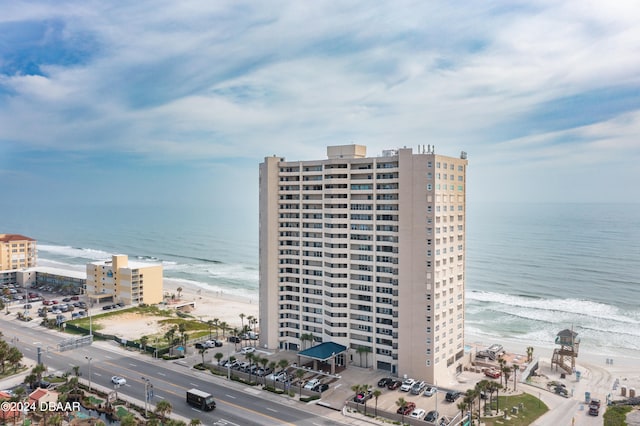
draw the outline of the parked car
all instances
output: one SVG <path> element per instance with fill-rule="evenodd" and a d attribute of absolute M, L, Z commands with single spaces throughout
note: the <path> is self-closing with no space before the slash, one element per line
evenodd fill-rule
<path fill-rule="evenodd" d="M 591 416 L 599 416 L 599 408 L 596 406 L 589 406 L 589 409 L 588 414 Z"/>
<path fill-rule="evenodd" d="M 395 379 L 391 378 L 386 377 L 388 378 L 383 378 L 378 381 L 378 384 L 377 382 L 378 387 L 386 387 Z"/>
<path fill-rule="evenodd" d="M 286 372 L 281 372 L 276 375 L 275 376 L 275 381 L 282 382 L 287 382 L 288 380 L 288 376 Z"/>
<path fill-rule="evenodd" d="M 255 352 L 255 348 L 253 347 L 245 347 L 241 349 L 241 353 L 244 354 L 252 353 Z"/>
<path fill-rule="evenodd" d="M 25 309 L 31 309 L 32 307 L 32 305 L 30 304 L 26 304 L 22 307 Z"/>
<path fill-rule="evenodd" d="M 272 369 L 268 367 L 264 368 L 261 368 L 256 371 L 256 375 L 260 377 L 266 376 L 272 372 Z"/>
<path fill-rule="evenodd" d="M 329 385 L 325 383 L 321 383 L 317 385 L 312 389 L 312 390 L 316 392 L 320 392 L 321 393 L 328 389 Z"/>
<path fill-rule="evenodd" d="M 436 388 L 432 386 L 427 386 L 424 391 L 423 395 L 428 397 L 432 396 L 437 392 L 437 388 Z"/>
<path fill-rule="evenodd" d="M 397 410 L 397 414 L 406 415 L 410 414 L 415 409 L 416 405 L 414 402 L 407 402 L 404 408 L 400 406 Z"/>
<path fill-rule="evenodd" d="M 437 411 L 433 410 L 429 412 L 424 419 L 425 421 L 435 423 L 437 420 L 439 416 L 439 414 Z"/>
<path fill-rule="evenodd" d="M 484 373 L 485 375 L 486 376 L 491 378 L 496 379 L 501 377 L 501 372 L 493 368 L 488 368 L 490 369 L 486 369 Z"/>
<path fill-rule="evenodd" d="M 418 382 L 416 381 L 411 388 L 411 394 L 418 395 L 421 393 L 426 386 L 426 382 L 422 381 Z"/>
<path fill-rule="evenodd" d="M 126 379 L 120 376 L 112 376 L 111 381 L 113 384 L 117 385 L 122 386 L 126 384 Z"/>
<path fill-rule="evenodd" d="M 355 395 L 353 401 L 357 403 L 364 403 L 370 399 L 371 399 L 373 395 L 371 391 L 367 391 L 365 392 L 361 392 Z"/>
<path fill-rule="evenodd" d="M 462 392 L 454 391 L 450 391 L 448 392 L 447 393 L 445 399 L 448 402 L 454 402 L 460 397 L 461 393 Z"/>
<path fill-rule="evenodd" d="M 417 408 L 412 411 L 409 416 L 410 418 L 421 419 L 425 416 L 425 410 L 420 408 Z"/>
<path fill-rule="evenodd" d="M 318 379 L 311 379 L 304 385 L 304 389 L 306 389 L 310 390 L 320 383 L 320 380 Z"/>
<path fill-rule="evenodd" d="M 387 385 L 387 388 L 391 390 L 393 390 L 397 389 L 402 385 L 402 381 L 400 380 L 393 380 L 392 382 Z"/>
<path fill-rule="evenodd" d="M 228 338 L 228 342 L 233 343 L 240 343 L 241 341 L 241 339 L 237 336 L 229 336 Z"/>
<path fill-rule="evenodd" d="M 400 391 L 407 392 L 409 392 L 414 384 L 415 382 L 415 380 L 411 378 L 408 378 L 403 381 L 401 386 L 400 387 Z"/>

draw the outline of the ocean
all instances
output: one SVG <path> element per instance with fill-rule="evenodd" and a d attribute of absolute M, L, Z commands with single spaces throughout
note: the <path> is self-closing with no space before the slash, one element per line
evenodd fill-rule
<path fill-rule="evenodd" d="M 581 340 L 581 349 L 604 356 L 640 351 L 640 204 L 469 204 L 467 214 L 466 330 L 468 334 L 479 337 L 484 341 L 518 339 L 534 346 L 551 347 L 558 331 L 574 328 Z M 257 213 L 254 223 L 234 223 L 234 219 L 206 209 L 131 207 L 106 207 L 74 206 L 68 209 L 4 210 L 0 216 L 1 232 L 23 234 L 38 240 L 38 257 L 61 268 L 84 270 L 86 262 L 107 259 L 113 254 L 126 254 L 139 261 L 162 262 L 166 277 L 183 281 L 185 285 L 204 286 L 247 298 L 258 298 L 258 264 Z"/>

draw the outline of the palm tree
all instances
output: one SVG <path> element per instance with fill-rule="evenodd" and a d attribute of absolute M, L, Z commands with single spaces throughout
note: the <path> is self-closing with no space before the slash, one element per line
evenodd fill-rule
<path fill-rule="evenodd" d="M 209 339 L 212 339 L 212 330 L 215 326 L 213 320 L 208 320 L 206 323 L 209 329 Z"/>
<path fill-rule="evenodd" d="M 296 376 L 298 379 L 299 386 L 300 398 L 301 398 L 302 380 L 302 378 L 305 374 L 304 370 L 300 369 L 297 369 L 296 372 Z"/>
<path fill-rule="evenodd" d="M 253 327 L 254 334 L 255 332 L 256 334 L 256 325 L 258 324 L 258 320 L 257 318 L 252 316 L 250 322 Z"/>
<path fill-rule="evenodd" d="M 460 410 L 461 414 L 461 418 L 465 417 L 464 416 L 464 413 L 466 409 L 467 405 L 466 402 L 462 401 L 458 403 L 457 404 L 457 408 Z"/>
<path fill-rule="evenodd" d="M 44 364 L 36 364 L 38 365 L 34 366 L 31 372 L 36 376 L 37 380 L 37 382 L 40 382 L 42 378 L 43 373 L 46 372 L 47 368 Z"/>
<path fill-rule="evenodd" d="M 469 409 L 472 413 L 473 411 L 473 404 L 478 394 L 475 390 L 476 389 L 468 389 L 464 395 L 464 399 L 463 400 L 465 404 Z"/>
<path fill-rule="evenodd" d="M 379 390 L 377 389 L 373 391 L 373 396 L 375 399 L 375 415 L 377 418 L 377 405 L 379 396 L 383 393 Z"/>
<path fill-rule="evenodd" d="M 243 313 L 240 313 L 239 316 L 241 320 L 241 329 L 244 330 L 244 318 L 247 316 Z"/>
<path fill-rule="evenodd" d="M 256 355 L 253 353 L 247 353 L 246 355 L 245 353 L 245 357 L 249 362 L 249 382 L 251 382 L 252 374 L 251 365 L 252 367 L 253 362 L 256 358 Z"/>
<path fill-rule="evenodd" d="M 209 348 L 203 347 L 198 351 L 202 358 L 202 364 L 204 368 L 205 360 L 205 354 Z"/>
<path fill-rule="evenodd" d="M 217 352 L 214 356 L 218 363 L 219 366 L 221 361 L 221 360 L 224 356 L 224 354 L 220 352 Z"/>
<path fill-rule="evenodd" d="M 239 336 L 239 332 L 238 328 L 234 328 L 233 331 L 234 336 L 238 337 Z M 237 339 L 235 339 L 234 342 L 235 349 L 237 350 Z"/>
<path fill-rule="evenodd" d="M 313 335 L 311 334 L 305 333 L 300 336 L 300 340 L 302 344 L 303 348 L 303 350 L 306 349 L 306 342 L 309 341 L 313 340 Z"/>
<path fill-rule="evenodd" d="M 217 318 L 215 318 L 212 320 L 211 321 L 216 330 L 216 338 L 218 338 L 218 331 L 220 324 L 220 320 Z"/>
<path fill-rule="evenodd" d="M 505 388 L 508 388 L 508 382 L 511 375 L 511 367 L 504 365 L 506 366 L 502 367 L 502 371 L 504 378 L 505 384 Z"/>
<path fill-rule="evenodd" d="M 146 352 L 146 347 L 149 341 L 149 337 L 145 335 L 140 338 L 140 344 L 144 352 L 145 350 Z"/>
<path fill-rule="evenodd" d="M 395 403 L 401 410 L 402 420 L 402 424 L 404 424 L 404 411 L 407 406 L 408 402 L 402 397 L 400 397 Z"/>
<path fill-rule="evenodd" d="M 21 360 L 22 360 L 23 356 L 22 352 L 15 347 L 11 347 L 8 352 L 6 360 L 13 367 L 14 371 L 14 373 L 18 371 L 17 370 Z"/>
<path fill-rule="evenodd" d="M 289 361 L 285 359 L 282 359 L 278 361 L 278 366 L 282 369 L 280 370 L 285 370 L 289 365 Z"/>
<path fill-rule="evenodd" d="M 137 422 L 135 418 L 132 413 L 128 413 L 126 414 L 120 418 L 120 425 L 123 426 L 136 426 Z"/>
<path fill-rule="evenodd" d="M 167 331 L 164 336 L 166 340 L 167 340 L 169 345 L 172 345 L 173 341 L 176 331 L 176 327 L 174 326 Z"/>
<path fill-rule="evenodd" d="M 498 361 L 499 367 L 499 371 L 502 372 L 503 372 L 503 369 L 506 365 L 506 360 L 502 357 L 504 356 L 500 356 L 497 361 Z M 502 376 L 500 379 L 500 383 L 502 383 Z"/>
<path fill-rule="evenodd" d="M 171 404 L 168 400 L 164 399 L 160 401 L 156 404 L 156 406 L 155 413 L 160 416 L 161 419 L 163 423 L 166 419 L 166 416 L 170 414 L 172 411 L 172 406 Z"/>
<path fill-rule="evenodd" d="M 526 348 L 527 356 L 527 362 L 531 362 L 533 359 L 534 347 L 530 346 Z"/>
<path fill-rule="evenodd" d="M 181 294 L 183 290 L 182 287 L 178 287 L 176 290 L 178 294 L 178 299 L 182 298 L 181 297 Z"/>
<path fill-rule="evenodd" d="M 227 322 L 222 321 L 222 322 L 219 323 L 219 326 L 223 333 L 223 338 L 224 338 L 226 334 L 224 333 L 229 330 L 229 326 Z"/>
<path fill-rule="evenodd" d="M 189 426 L 198 426 L 202 424 L 201 420 L 196 418 L 192 419 L 191 419 L 189 423 Z"/>
<path fill-rule="evenodd" d="M 356 350 L 356 351 L 360 356 L 360 366 L 362 366 L 362 354 L 366 354 L 365 358 L 366 362 L 365 368 L 368 368 L 368 353 L 372 352 L 370 347 L 360 345 Z"/>

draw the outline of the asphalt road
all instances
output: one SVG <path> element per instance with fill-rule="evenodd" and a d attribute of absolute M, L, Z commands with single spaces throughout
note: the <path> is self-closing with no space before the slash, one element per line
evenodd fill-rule
<path fill-rule="evenodd" d="M 43 349 L 42 362 L 52 371 L 73 373 L 73 366 L 79 366 L 83 379 L 90 380 L 92 385 L 115 390 L 120 394 L 143 401 L 145 396 L 145 378 L 154 386 L 152 405 L 163 399 L 169 400 L 173 408 L 172 412 L 187 419 L 198 418 L 206 425 L 237 425 L 247 426 L 292 425 L 327 426 L 340 424 L 323 416 L 319 411 L 321 407 L 304 406 L 298 402 L 268 394 L 254 387 L 220 381 L 207 372 L 201 372 L 179 362 L 157 360 L 136 354 L 132 354 L 117 347 L 111 347 L 107 344 L 96 344 L 62 352 L 57 352 L 57 344 L 63 339 L 69 338 L 68 334 L 54 332 L 15 320 L 13 316 L 0 319 L 5 340 L 17 346 L 27 358 L 37 360 L 37 347 Z M 185 400 L 186 390 L 196 388 L 213 394 L 218 407 L 212 412 L 204 412 L 187 405 Z M 124 377 L 127 383 L 116 390 L 110 379 L 115 375 Z"/>

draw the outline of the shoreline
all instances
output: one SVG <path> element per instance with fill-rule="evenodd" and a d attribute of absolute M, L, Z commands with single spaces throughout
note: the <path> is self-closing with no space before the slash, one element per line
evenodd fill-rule
<path fill-rule="evenodd" d="M 185 280 L 163 277 L 163 294 L 177 294 L 177 288 L 182 288 L 180 300 L 187 302 L 194 301 L 197 307 L 191 311 L 191 315 L 204 321 L 217 319 L 221 322 L 225 322 L 232 328 L 240 328 L 242 324 L 247 325 L 249 315 L 258 320 L 259 302 L 257 297 L 242 296 L 220 290 L 206 288 Z M 599 352 L 582 345 L 575 365 L 577 370 L 599 371 L 600 380 L 599 387 L 601 392 L 612 392 L 611 388 L 615 379 L 640 389 L 640 351 L 608 347 Z M 475 348 L 487 347 L 494 343 L 501 344 L 507 352 L 526 356 L 526 348 L 530 346 L 534 347 L 534 358 L 539 357 L 548 367 L 556 346 L 553 342 L 542 344 L 512 337 L 495 337 L 481 334 L 465 333 L 465 345 Z M 144 334 L 148 331 L 141 327 L 139 332 L 133 324 L 119 322 L 112 325 L 113 329 L 122 332 L 127 328 L 127 333 L 140 333 Z M 57 265 L 50 265 L 54 268 L 64 270 Z M 240 314 L 244 314 L 244 318 L 240 319 Z"/>

